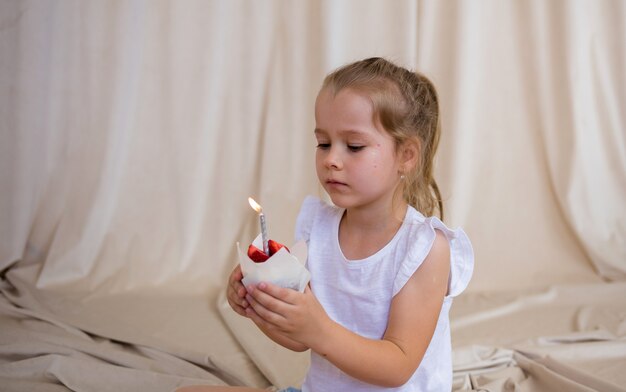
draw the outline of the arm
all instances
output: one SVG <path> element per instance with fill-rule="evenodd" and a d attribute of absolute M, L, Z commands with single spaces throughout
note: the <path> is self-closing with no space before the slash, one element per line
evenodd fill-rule
<path fill-rule="evenodd" d="M 436 328 L 437 322 L 447 288 L 450 268 L 450 252 L 447 238 L 437 230 L 437 235 L 429 255 L 403 288 L 392 300 L 387 329 L 382 339 L 378 340 L 368 339 L 354 333 L 334 322 L 326 314 L 309 289 L 302 294 L 267 284 L 261 284 L 253 290 L 248 299 L 259 318 L 256 322 L 268 330 L 275 330 L 295 341 L 300 342 L 326 358 L 343 371 L 351 376 L 368 383 L 389 387 L 400 386 L 408 380 L 420 364 Z M 415 311 L 419 304 L 419 312 Z"/>
<path fill-rule="evenodd" d="M 276 331 L 270 330 L 259 324 L 255 321 L 258 317 L 245 298 L 247 292 L 241 281 L 243 277 L 241 268 L 238 264 L 230 274 L 227 290 L 227 300 L 232 309 L 237 313 L 254 321 L 262 332 L 271 339 L 282 346 L 294 351 L 306 351 L 308 347 L 281 334 Z"/>

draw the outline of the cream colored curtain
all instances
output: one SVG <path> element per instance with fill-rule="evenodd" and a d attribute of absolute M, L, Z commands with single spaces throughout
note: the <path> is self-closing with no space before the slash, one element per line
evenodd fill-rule
<path fill-rule="evenodd" d="M 443 1 L 429 0 L 216 0 L 146 1 L 0 0 L 0 385 L 9 390 L 172 390 L 177 386 L 198 383 L 265 386 L 298 385 L 308 360 L 271 344 L 249 322 L 230 311 L 223 297 L 226 278 L 236 262 L 235 243 L 251 241 L 260 229 L 246 198 L 251 195 L 265 208 L 271 237 L 290 244 L 298 208 L 306 194 L 322 195 L 314 172 L 313 104 L 324 74 L 347 62 L 378 55 L 428 74 L 438 87 L 443 115 L 443 131 L 436 172 L 446 205 L 446 223 L 463 227 L 472 240 L 477 264 L 468 292 L 456 300 L 452 315 L 456 391 L 487 389 L 502 392 L 514 384 L 517 390 L 618 390 L 623 385 L 626 269 L 626 2 L 618 0 Z"/>
<path fill-rule="evenodd" d="M 601 279 L 623 280 L 626 275 L 626 4 L 621 1 L 489 1 L 470 2 L 346 0 L 342 1 L 4 1 L 0 5 L 0 267 L 32 281 L 39 289 L 99 293 L 114 293 L 141 290 L 216 296 L 235 262 L 235 242 L 249 242 L 258 230 L 256 217 L 245 200 L 253 195 L 265 209 L 271 237 L 290 243 L 298 207 L 305 194 L 320 194 L 313 166 L 313 102 L 323 76 L 335 67 L 363 57 L 382 56 L 430 75 L 440 90 L 444 131 L 436 168 L 447 206 L 447 223 L 467 229 L 476 250 L 476 269 L 470 291 L 535 288 L 557 283 L 595 282 Z"/>

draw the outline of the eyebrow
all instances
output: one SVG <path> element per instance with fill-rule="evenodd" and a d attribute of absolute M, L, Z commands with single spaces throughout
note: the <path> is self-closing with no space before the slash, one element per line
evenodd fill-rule
<path fill-rule="evenodd" d="M 366 133 L 361 131 L 349 129 L 345 130 L 341 130 L 337 132 L 342 136 L 353 136 L 351 135 L 358 136 L 366 136 Z M 315 134 L 326 134 L 328 133 L 324 130 L 319 128 L 315 128 L 314 131 Z"/>

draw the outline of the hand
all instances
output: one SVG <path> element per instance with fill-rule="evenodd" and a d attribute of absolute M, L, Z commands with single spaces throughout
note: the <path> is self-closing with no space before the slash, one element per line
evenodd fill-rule
<path fill-rule="evenodd" d="M 292 340 L 313 348 L 317 339 L 322 339 L 323 333 L 332 321 L 307 285 L 303 293 L 290 289 L 283 288 L 269 283 L 262 282 L 255 286 L 248 287 L 248 293 L 246 299 L 250 306 L 245 311 L 250 318 L 262 329 L 285 336 Z"/>
<path fill-rule="evenodd" d="M 243 277 L 240 265 L 237 265 L 229 277 L 227 291 L 227 300 L 232 309 L 237 313 L 245 317 L 248 317 L 246 310 L 249 306 L 248 302 L 245 298 L 247 292 L 241 281 Z"/>

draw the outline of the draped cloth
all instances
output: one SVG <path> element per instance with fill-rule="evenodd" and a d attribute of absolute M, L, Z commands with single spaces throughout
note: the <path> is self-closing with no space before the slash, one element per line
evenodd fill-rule
<path fill-rule="evenodd" d="M 0 309 L 0 378 L 17 390 L 35 381 L 40 388 L 90 390 L 70 363 L 85 356 L 130 376 L 115 377 L 117 389 L 144 384 L 158 390 L 196 382 L 266 386 L 297 383 L 306 366 L 306 355 L 289 353 L 265 341 L 246 320 L 230 313 L 222 298 L 226 279 L 236 260 L 236 241 L 249 242 L 258 234 L 258 219 L 245 200 L 252 195 L 264 208 L 271 238 L 291 244 L 296 214 L 305 195 L 322 195 L 314 170 L 313 105 L 324 75 L 339 66 L 364 57 L 381 56 L 428 75 L 438 88 L 442 115 L 442 137 L 436 163 L 436 176 L 444 197 L 446 224 L 465 228 L 477 253 L 475 271 L 466 299 L 459 298 L 457 317 L 461 317 L 458 352 L 489 342 L 499 356 L 506 349 L 517 375 L 533 378 L 545 353 L 511 345 L 531 336 L 518 336 L 515 316 L 526 306 L 508 308 L 500 300 L 533 304 L 536 293 L 581 289 L 593 293 L 590 304 L 561 303 L 566 296 L 552 296 L 563 318 L 597 316 L 604 322 L 564 323 L 556 334 L 608 332 L 600 340 L 615 348 L 624 337 L 624 312 L 605 320 L 606 305 L 620 307 L 626 266 L 626 4 L 620 0 L 438 2 L 433 0 L 249 1 L 4 1 L 0 3 L 0 260 L 2 299 Z M 464 333 L 488 319 L 495 325 L 511 322 L 498 339 Z M 588 364 L 583 367 L 613 384 L 619 385 L 619 373 Z M 473 388 L 482 382 L 463 360 L 469 382 L 459 388 Z M 119 361 L 117 351 L 131 350 L 138 360 Z M 563 361 L 549 369 L 562 375 Z M 103 344 L 114 354 L 97 354 Z M 40 338 L 48 344 L 25 347 Z M 533 341 L 547 332 L 538 328 Z"/>

